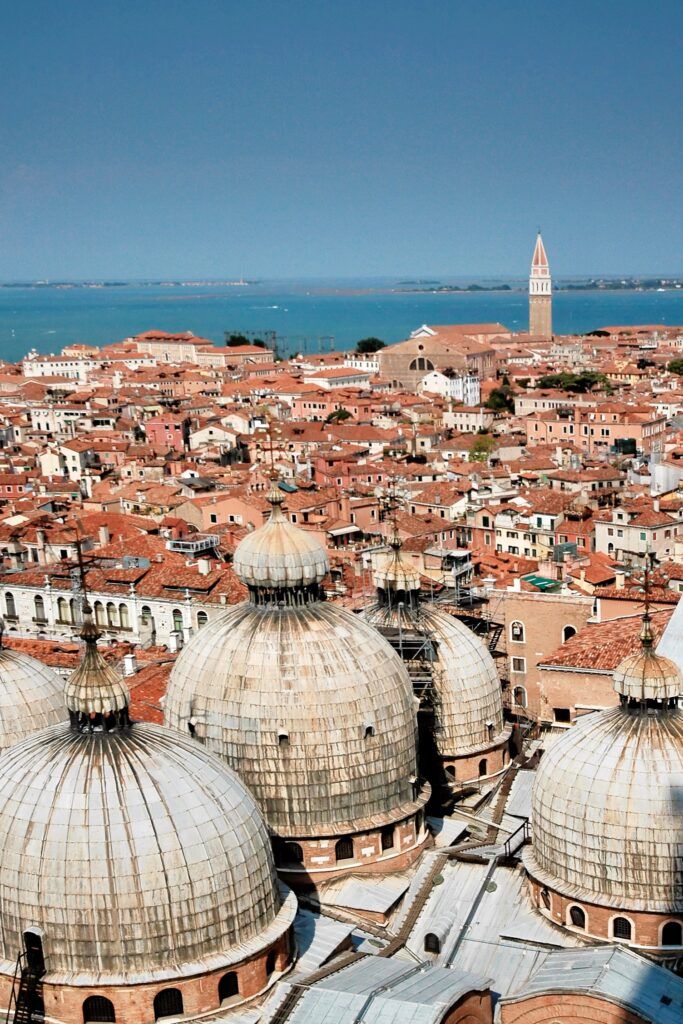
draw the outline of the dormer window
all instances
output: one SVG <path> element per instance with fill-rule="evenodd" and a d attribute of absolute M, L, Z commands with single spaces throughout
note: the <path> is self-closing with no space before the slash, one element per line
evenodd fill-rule
<path fill-rule="evenodd" d="M 287 732 L 283 730 L 278 730 L 278 745 L 281 747 L 285 747 L 289 745 L 289 736 Z"/>

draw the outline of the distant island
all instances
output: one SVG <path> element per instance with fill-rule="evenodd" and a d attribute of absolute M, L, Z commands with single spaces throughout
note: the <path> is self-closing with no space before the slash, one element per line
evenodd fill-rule
<path fill-rule="evenodd" d="M 645 278 L 630 277 L 626 278 L 594 278 L 553 283 L 554 291 L 665 291 L 683 288 L 683 278 Z M 466 285 L 446 284 L 436 281 L 401 281 L 395 286 L 395 290 L 416 293 L 500 292 L 509 292 L 513 291 L 526 292 L 527 288 L 526 284 L 492 283 L 473 283 Z"/>

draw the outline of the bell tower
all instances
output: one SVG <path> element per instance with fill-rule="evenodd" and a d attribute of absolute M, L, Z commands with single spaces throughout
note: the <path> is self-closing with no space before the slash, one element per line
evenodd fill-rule
<path fill-rule="evenodd" d="M 552 337 L 552 282 L 548 260 L 540 231 L 539 230 L 532 259 L 529 281 L 529 333 L 534 336 L 548 338 Z"/>

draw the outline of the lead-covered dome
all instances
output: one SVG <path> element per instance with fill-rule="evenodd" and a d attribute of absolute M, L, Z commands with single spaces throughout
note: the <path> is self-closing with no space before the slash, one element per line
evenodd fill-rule
<path fill-rule="evenodd" d="M 219 753 L 243 778 L 256 797 L 270 826 L 282 835 L 319 834 L 358 828 L 395 818 L 397 808 L 412 801 L 416 769 L 415 712 L 411 682 L 398 656 L 372 626 L 340 607 L 317 601 L 296 608 L 239 604 L 201 630 L 182 651 L 172 671 L 165 702 L 165 723 L 187 733 L 188 723 L 213 752 Z"/>
<path fill-rule="evenodd" d="M 501 685 L 494 661 L 484 643 L 465 625 L 446 611 L 419 599 L 421 582 L 419 573 L 402 552 L 400 541 L 394 536 L 388 552 L 379 553 L 373 560 L 373 578 L 378 594 L 377 602 L 365 610 L 363 617 L 386 634 L 394 632 L 409 650 L 412 663 L 430 674 L 433 691 L 432 702 L 435 719 L 435 740 L 439 754 L 459 757 L 505 742 L 512 731 L 504 722 Z"/>
<path fill-rule="evenodd" d="M 111 669 L 104 675 L 95 649 L 97 633 L 86 605 L 83 633 L 87 653 L 68 691 L 77 696 L 70 723 L 42 730 L 0 755 L 0 973 L 11 975 L 28 926 L 41 928 L 50 984 L 76 985 L 126 985 L 199 975 L 243 961 L 279 939 L 290 927 L 295 913 L 294 897 L 278 887 L 269 837 L 261 813 L 244 785 L 224 763 L 191 740 L 157 726 L 131 724 L 121 698 L 127 690 Z"/>
<path fill-rule="evenodd" d="M 46 665 L 22 652 L 0 645 L 0 750 L 3 750 L 42 729 L 66 720 L 68 716 L 63 697 L 63 681 Z"/>
<path fill-rule="evenodd" d="M 243 784 L 224 764 L 199 745 L 155 725 L 134 725 L 129 730 L 81 735 L 63 725 L 44 731 L 5 752 L 0 758 L 0 891 L 0 956 L 6 963 L 0 967 L 6 974 L 22 946 L 22 931 L 30 925 L 42 928 L 49 975 L 73 975 L 76 983 L 132 983 L 207 972 L 245 958 L 285 932 L 295 914 L 290 902 L 281 907 L 268 836 L 260 812 Z"/>
<path fill-rule="evenodd" d="M 534 784 L 532 802 L 533 846 L 525 851 L 524 861 L 530 873 L 540 882 L 572 898 L 625 909 L 671 912 L 683 912 L 683 713 L 675 698 L 683 692 L 681 673 L 671 676 L 671 663 L 652 652 L 647 619 L 640 654 L 626 658 L 615 672 L 615 687 L 622 697 L 619 707 L 585 716 L 543 755 Z M 640 694 L 633 693 L 634 664 L 641 688 Z M 644 657 L 648 667 L 643 679 L 639 658 Z"/>

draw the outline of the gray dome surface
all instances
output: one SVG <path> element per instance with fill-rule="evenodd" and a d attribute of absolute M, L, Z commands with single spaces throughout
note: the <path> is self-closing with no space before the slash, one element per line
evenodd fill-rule
<path fill-rule="evenodd" d="M 245 958 L 282 934 L 292 922 L 295 902 L 290 893 L 284 900 L 277 885 L 268 834 L 261 815 L 249 793 L 233 773 L 198 744 L 158 726 L 137 725 L 125 731 L 77 734 L 62 726 L 43 731 L 6 751 L 0 758 L 0 952 L 2 972 L 12 971 L 27 926 L 42 928 L 49 979 L 75 984 L 132 983 L 204 973 Z"/>
<path fill-rule="evenodd" d="M 3 750 L 40 730 L 68 719 L 68 713 L 64 703 L 64 683 L 56 673 L 39 661 L 19 651 L 5 647 L 0 647 L 0 750 Z"/>
<path fill-rule="evenodd" d="M 250 587 L 280 588 L 306 586 L 321 582 L 330 567 L 324 546 L 315 534 L 302 530 L 290 522 L 281 510 L 283 494 L 275 488 L 268 494 L 272 509 L 268 522 L 245 537 L 236 548 L 233 564 L 234 571 L 244 584 Z"/>
<path fill-rule="evenodd" d="M 413 802 L 413 783 L 416 772 L 416 715 L 411 681 L 399 657 L 371 625 L 338 606 L 317 601 L 301 607 L 258 607 L 245 602 L 203 628 L 183 650 L 173 669 L 165 702 L 165 723 L 186 733 L 191 716 L 196 720 L 196 735 L 233 767 L 251 788 L 270 826 L 281 835 L 321 835 L 358 829 L 397 819 L 402 806 Z"/>
<path fill-rule="evenodd" d="M 683 710 L 675 709 L 655 714 L 620 707 L 585 716 L 548 749 L 542 758 L 534 784 L 532 802 L 533 846 L 525 849 L 524 862 L 533 877 L 571 897 L 626 909 L 672 912 L 683 912 Z"/>
<path fill-rule="evenodd" d="M 419 629 L 436 641 L 436 661 L 433 666 L 433 677 L 437 698 L 435 709 L 435 739 L 440 755 L 462 756 L 491 746 L 509 735 L 511 729 L 504 724 L 501 685 L 493 659 L 482 641 L 465 625 L 453 616 L 425 602 L 414 611 L 404 612 L 395 607 L 375 605 L 363 614 L 375 627 L 398 627 L 400 615 L 403 628 Z"/>

